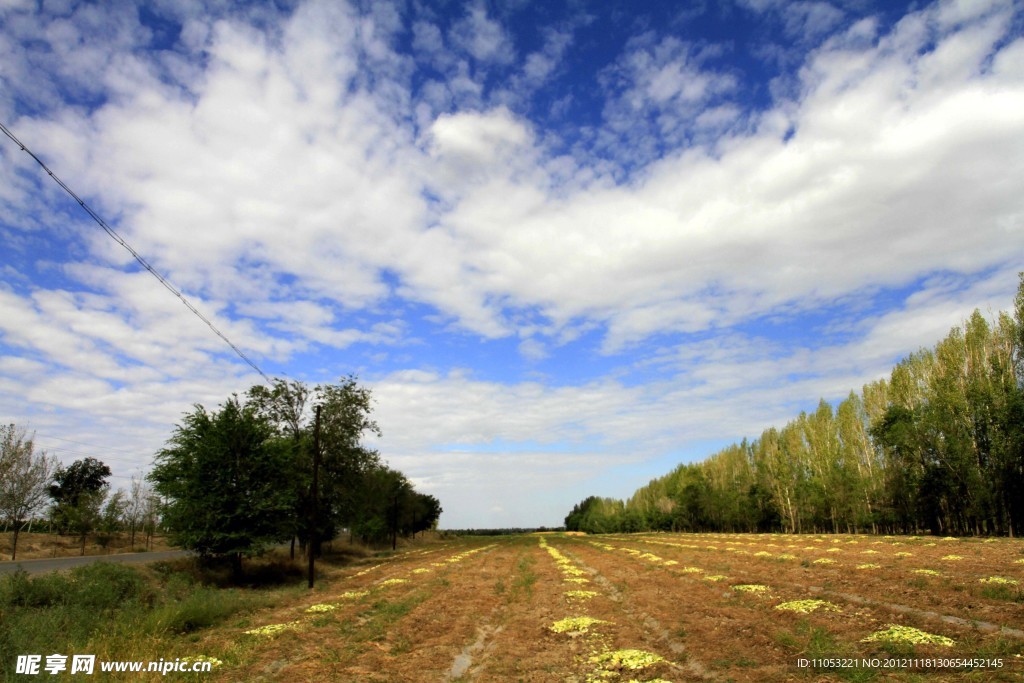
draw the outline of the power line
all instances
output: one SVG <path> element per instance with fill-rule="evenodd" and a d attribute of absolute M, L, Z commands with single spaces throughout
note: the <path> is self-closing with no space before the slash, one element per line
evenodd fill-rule
<path fill-rule="evenodd" d="M 115 455 L 95 453 L 96 452 L 85 452 L 62 447 L 44 447 L 42 450 L 47 453 L 53 455 L 67 454 L 77 456 L 91 457 L 104 462 L 109 461 L 129 465 L 137 465 L 140 460 L 130 460 L 125 457 L 119 457 Z"/>
<path fill-rule="evenodd" d="M 122 449 L 112 448 L 59 437 L 42 434 L 34 431 L 32 435 L 36 438 L 51 439 L 75 444 L 92 448 L 117 452 L 121 452 L 127 454 L 132 454 L 133 451 Z"/>
<path fill-rule="evenodd" d="M 130 253 L 134 259 L 156 278 L 163 286 L 175 296 L 195 315 L 201 320 L 219 337 L 245 362 L 257 372 L 268 384 L 272 384 L 270 378 L 248 357 L 233 343 L 176 288 L 160 274 L 91 208 L 58 177 L 47 167 L 45 163 L 19 140 L 13 134 L 4 124 L 0 122 L 0 130 L 26 153 L 70 196 L 75 200 L 110 237 Z"/>

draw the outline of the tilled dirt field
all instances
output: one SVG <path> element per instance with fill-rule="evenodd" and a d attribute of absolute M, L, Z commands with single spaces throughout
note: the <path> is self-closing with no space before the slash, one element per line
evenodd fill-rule
<path fill-rule="evenodd" d="M 1018 541 L 845 536 L 655 535 L 576 537 L 548 534 L 486 540 L 460 540 L 346 570 L 300 602 L 209 634 L 197 645 L 225 662 L 208 678 L 226 681 L 571 681 L 1018 680 L 1024 671 L 1024 544 Z"/>
<path fill-rule="evenodd" d="M 23 560 L 78 556 L 82 555 L 80 538 L 72 535 L 64 536 L 46 533 L 36 533 L 22 532 L 19 536 L 16 559 Z M 105 547 L 100 545 L 94 536 L 88 537 L 84 555 L 91 556 L 135 552 L 146 550 L 151 551 L 161 551 L 173 549 L 162 535 L 147 540 L 143 533 L 137 533 L 132 544 L 128 533 L 113 534 L 110 541 Z M 10 532 L 0 534 L 0 562 L 11 560 L 12 544 L 13 538 Z"/>

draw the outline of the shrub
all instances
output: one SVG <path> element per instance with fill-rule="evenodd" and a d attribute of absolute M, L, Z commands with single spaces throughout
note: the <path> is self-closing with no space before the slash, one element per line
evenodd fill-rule
<path fill-rule="evenodd" d="M 154 632 L 189 633 L 212 625 L 250 607 L 250 602 L 239 591 L 204 587 L 196 587 L 182 599 L 160 605 L 147 616 L 145 627 L 147 631 Z"/>
<path fill-rule="evenodd" d="M 33 578 L 24 570 L 19 570 L 11 574 L 0 577 L 0 608 L 27 607 L 43 607 L 64 604 L 70 589 L 70 584 L 66 575 L 56 573 L 43 575 Z"/>
<path fill-rule="evenodd" d="M 101 610 L 117 609 L 128 603 L 137 601 L 144 596 L 148 598 L 147 602 L 152 602 L 152 596 L 146 588 L 142 577 L 136 569 L 127 566 L 103 562 L 98 562 L 76 568 L 71 571 L 70 585 L 72 589 L 69 593 L 68 600 L 69 604 Z"/>

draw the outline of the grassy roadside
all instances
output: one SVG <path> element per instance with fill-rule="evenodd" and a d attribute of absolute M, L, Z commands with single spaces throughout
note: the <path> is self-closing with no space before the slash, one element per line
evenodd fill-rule
<path fill-rule="evenodd" d="M 49 654 L 67 655 L 94 654 L 97 661 L 173 661 L 176 657 L 217 656 L 214 652 L 200 652 L 203 630 L 218 626 L 243 626 L 256 611 L 286 606 L 308 594 L 302 562 L 289 560 L 284 552 L 247 562 L 244 586 L 229 586 L 227 567 L 201 566 L 191 559 L 154 563 L 148 566 L 133 566 L 100 562 L 63 572 L 33 576 L 20 572 L 0 577 L 0 682 L 24 680 L 16 671 L 17 655 L 42 655 L 40 674 L 52 677 L 43 668 Z M 359 549 L 325 558 L 319 565 L 321 588 L 339 568 L 375 560 L 371 553 Z M 171 674 L 170 678 L 196 679 L 196 674 Z M 140 678 L 137 674 L 120 674 L 126 680 Z M 75 679 L 66 671 L 56 679 Z"/>

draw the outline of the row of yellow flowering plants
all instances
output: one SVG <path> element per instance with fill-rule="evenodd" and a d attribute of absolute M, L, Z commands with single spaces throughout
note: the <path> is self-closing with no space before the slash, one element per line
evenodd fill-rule
<path fill-rule="evenodd" d="M 897 624 L 887 624 L 885 629 L 879 630 L 861 639 L 863 643 L 881 642 L 914 645 L 931 645 L 949 647 L 955 644 L 954 640 L 945 636 L 929 633 L 913 627 Z M 728 580 L 727 576 L 707 573 L 704 569 L 694 566 L 685 566 L 675 569 L 678 562 L 671 560 L 665 560 L 657 555 L 622 546 L 615 546 L 601 541 L 587 541 L 591 545 L 611 552 L 622 551 L 634 558 L 661 565 L 675 574 L 697 576 L 705 581 L 716 582 Z M 818 611 L 825 613 L 843 613 L 842 607 L 826 600 L 814 599 L 804 599 L 780 602 L 773 607 L 777 611 L 807 614 Z M 767 598 L 772 598 L 771 587 L 760 584 L 734 584 L 730 588 L 736 592 L 756 595 Z M 1016 581 L 1008 580 L 1001 577 L 990 577 L 981 581 L 987 583 L 1016 585 Z M 640 539 L 646 542 L 680 546 L 686 548 L 690 545 L 644 539 Z M 830 558 L 820 558 L 816 563 L 831 563 L 835 561 Z M 860 565 L 857 569 L 877 568 L 878 565 Z M 705 545 L 704 549 L 715 549 L 714 547 Z M 921 572 L 930 572 L 930 570 L 917 570 Z"/>
<path fill-rule="evenodd" d="M 585 680 L 589 682 L 621 679 L 624 675 L 629 675 L 628 683 L 671 683 L 661 678 L 636 678 L 645 675 L 645 670 L 666 660 L 656 653 L 637 649 L 611 649 L 609 640 L 599 629 L 603 626 L 614 626 L 613 622 L 585 615 L 573 615 L 555 621 L 547 627 L 554 634 L 585 638 L 590 646 L 584 662 L 587 669 Z M 551 556 L 562 575 L 563 582 L 577 586 L 590 583 L 584 570 L 558 549 L 547 543 L 544 537 L 540 537 L 540 545 Z M 573 605 L 600 595 L 597 591 L 574 588 L 564 591 L 565 598 Z"/>

